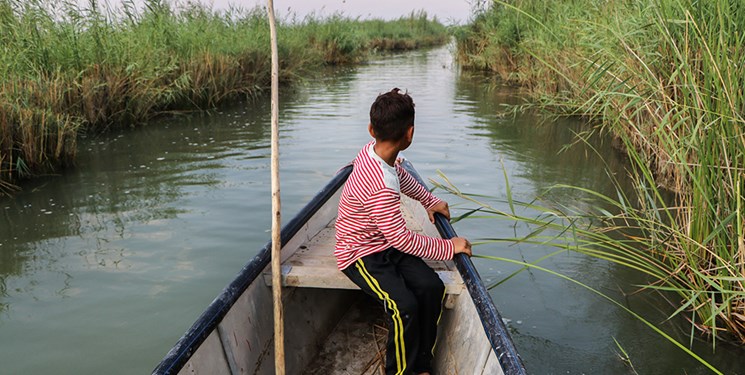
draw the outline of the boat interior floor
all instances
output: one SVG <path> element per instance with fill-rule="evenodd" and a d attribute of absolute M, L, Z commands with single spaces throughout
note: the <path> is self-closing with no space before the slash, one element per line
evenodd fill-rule
<path fill-rule="evenodd" d="M 365 375 L 384 374 L 385 354 L 385 349 L 388 333 L 387 324 L 382 306 L 373 299 L 360 291 L 359 296 L 327 338 L 314 361 L 306 368 L 304 375 Z"/>
<path fill-rule="evenodd" d="M 287 287 L 306 288 L 329 291 L 356 290 L 359 296 L 355 298 L 346 312 L 338 311 L 342 318 L 327 337 L 311 365 L 306 367 L 305 374 L 344 375 L 361 375 L 384 374 L 385 348 L 388 333 L 386 316 L 382 306 L 376 300 L 360 291 L 358 287 L 338 269 L 334 254 L 335 240 L 335 221 L 329 217 L 306 225 L 303 232 L 283 246 L 290 251 L 283 253 L 282 268 L 282 284 Z M 427 264 L 434 270 L 443 281 L 447 295 L 444 305 L 446 309 L 453 309 L 458 296 L 465 290 L 464 283 L 452 261 L 436 261 L 426 260 Z M 402 195 L 402 212 L 409 230 L 433 237 L 439 237 L 437 230 L 429 221 L 427 213 L 420 203 Z M 271 285 L 272 281 L 271 272 L 264 272 L 264 279 L 267 285 Z M 329 213 L 335 214 L 335 207 Z"/>

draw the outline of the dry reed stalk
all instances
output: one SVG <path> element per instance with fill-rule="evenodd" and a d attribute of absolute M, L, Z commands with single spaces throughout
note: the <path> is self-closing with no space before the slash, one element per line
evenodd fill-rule
<path fill-rule="evenodd" d="M 381 340 L 386 343 L 388 334 L 388 328 L 381 326 L 377 324 L 373 324 L 373 338 L 376 348 L 376 355 L 373 363 L 377 363 L 379 370 L 381 374 L 385 374 L 385 359 L 386 351 L 385 347 L 381 347 Z M 380 336 L 376 331 L 377 327 L 381 332 Z"/>
<path fill-rule="evenodd" d="M 232 56 L 213 55 L 205 53 L 190 60 L 179 74 L 183 79 L 183 90 L 188 92 L 189 101 L 198 108 L 213 108 L 223 101 L 233 98 L 254 87 L 254 83 L 243 79 L 239 60 Z"/>

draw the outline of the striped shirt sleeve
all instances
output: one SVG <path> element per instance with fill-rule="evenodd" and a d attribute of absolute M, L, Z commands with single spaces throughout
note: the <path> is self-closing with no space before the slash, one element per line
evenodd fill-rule
<path fill-rule="evenodd" d="M 401 192 L 418 201 L 427 209 L 431 208 L 442 201 L 431 193 L 425 188 L 409 173 L 402 167 L 397 165 L 396 169 L 399 179 Z"/>
<path fill-rule="evenodd" d="M 418 234 L 407 229 L 400 207 L 400 199 L 396 191 L 388 188 L 384 188 L 372 194 L 366 203 L 371 218 L 389 245 L 401 251 L 418 257 L 437 260 L 448 260 L 453 258 L 454 249 L 452 241 Z"/>

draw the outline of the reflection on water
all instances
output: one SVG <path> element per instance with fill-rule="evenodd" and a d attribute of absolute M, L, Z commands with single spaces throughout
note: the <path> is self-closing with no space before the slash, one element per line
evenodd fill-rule
<path fill-rule="evenodd" d="M 136 374 L 149 372 L 207 305 L 269 238 L 270 219 L 269 178 L 269 103 L 264 99 L 207 114 L 162 119 L 144 128 L 91 137 L 82 141 L 77 169 L 29 183 L 20 195 L 0 201 L 0 373 L 53 374 L 63 363 L 66 372 L 80 374 L 117 373 Z M 623 159 L 599 138 L 592 141 L 600 155 L 583 146 L 562 150 L 583 127 L 573 120 L 549 118 L 529 113 L 512 116 L 502 104 L 519 104 L 524 99 L 513 89 L 496 86 L 477 75 L 459 74 L 447 48 L 388 56 L 359 67 L 333 68 L 315 80 L 282 96 L 280 124 L 283 214 L 285 222 L 368 141 L 367 126 L 369 105 L 377 94 L 398 87 L 409 90 L 417 105 L 417 131 L 413 146 L 405 153 L 425 178 L 435 177 L 439 169 L 464 191 L 505 198 L 504 166 L 516 199 L 529 200 L 556 183 L 574 184 L 612 194 L 601 157 L 617 177 L 623 176 Z M 578 287 L 541 272 L 526 271 L 492 291 L 531 373 L 628 373 L 618 356 L 613 336 L 625 346 L 640 373 L 706 373 L 702 368 L 618 308 Z M 638 275 L 601 261 L 569 253 L 542 262 L 624 301 L 623 291 L 641 282 Z M 466 220 L 455 225 L 459 233 L 471 238 L 510 237 L 529 229 L 498 221 Z M 531 261 L 552 251 L 538 246 L 478 246 L 475 251 Z M 486 282 L 499 281 L 518 267 L 479 260 L 477 264 Z M 714 362 L 733 373 L 739 368 L 727 359 L 743 357 L 741 351 L 719 346 Z M 669 308 L 654 308 L 638 297 L 624 300 L 661 322 Z M 577 193 L 557 192 L 555 197 L 568 202 L 579 202 Z M 454 212 L 466 209 L 464 203 L 452 200 Z"/>
<path fill-rule="evenodd" d="M 51 373 L 64 357 L 71 373 L 92 374 L 119 362 L 123 373 L 142 373 L 151 369 L 167 345 L 184 330 L 184 320 L 192 320 L 230 276 L 257 246 L 251 245 L 265 241 L 264 220 L 253 220 L 258 230 L 247 233 L 244 217 L 252 212 L 240 203 L 252 200 L 269 182 L 255 172 L 265 170 L 269 131 L 265 100 L 210 116 L 193 116 L 169 119 L 155 126 L 82 140 L 77 169 L 28 183 L 23 192 L 11 199 L 0 200 L 0 337 L 0 373 Z M 45 353 L 55 350 L 40 359 L 22 356 L 23 352 Z M 199 291 L 203 283 L 210 283 L 196 298 L 189 298 L 190 292 Z M 151 339 L 150 332 L 169 326 Z M 139 348 L 141 341 L 154 343 Z M 170 293 L 182 286 L 178 296 Z M 65 345 L 72 339 L 74 346 Z"/>

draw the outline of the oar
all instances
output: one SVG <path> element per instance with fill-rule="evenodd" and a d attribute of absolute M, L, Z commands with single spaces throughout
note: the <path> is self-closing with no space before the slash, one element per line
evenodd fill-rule
<path fill-rule="evenodd" d="M 269 0 L 267 9 L 270 29 L 272 66 L 271 75 L 271 178 L 272 200 L 272 279 L 274 318 L 275 375 L 285 375 L 284 327 L 281 279 L 281 259 L 280 255 L 281 249 L 281 216 L 279 168 L 278 99 L 278 73 L 279 73 L 276 23 L 273 5 L 273 0 Z"/>

